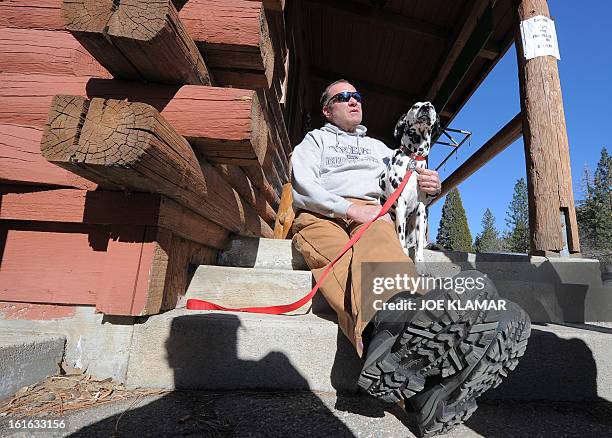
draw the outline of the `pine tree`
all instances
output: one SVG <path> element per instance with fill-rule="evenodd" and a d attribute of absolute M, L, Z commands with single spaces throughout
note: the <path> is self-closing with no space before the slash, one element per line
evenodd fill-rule
<path fill-rule="evenodd" d="M 600 159 L 594 175 L 593 188 L 593 195 L 595 211 L 594 217 L 595 239 L 596 247 L 600 249 L 609 249 L 612 244 L 612 156 L 608 155 L 607 150 L 602 148 Z"/>
<path fill-rule="evenodd" d="M 468 252 L 472 251 L 472 239 L 468 224 L 466 215 L 458 189 L 456 188 L 447 194 L 442 210 L 442 215 L 436 240 L 437 244 L 448 250 L 463 251 Z"/>
<path fill-rule="evenodd" d="M 514 191 L 512 200 L 508 208 L 506 221 L 506 225 L 509 229 L 504 236 L 504 249 L 511 252 L 527 253 L 530 247 L 529 234 L 528 190 L 524 178 L 520 178 L 516 183 L 514 187 Z"/>
<path fill-rule="evenodd" d="M 604 263 L 612 263 L 612 157 L 608 153 L 605 147 L 603 147 L 592 182 L 587 167 L 583 182 L 586 186 L 585 199 L 581 201 L 576 209 L 581 241 L 581 251 L 585 256 L 597 258 Z"/>
<path fill-rule="evenodd" d="M 594 225 L 595 221 L 594 217 L 595 211 L 593 207 L 593 196 L 592 180 L 589 167 L 585 165 L 583 172 L 582 182 L 583 188 L 583 199 L 576 202 L 576 214 L 578 223 L 581 252 L 588 257 L 592 257 L 592 250 L 594 247 L 594 242 L 593 240 L 595 233 Z"/>
<path fill-rule="evenodd" d="M 476 238 L 474 244 L 474 250 L 479 253 L 490 252 L 499 252 L 501 249 L 501 243 L 498 230 L 495 227 L 495 219 L 491 211 L 487 208 L 483 216 L 482 223 L 482 231 Z"/>

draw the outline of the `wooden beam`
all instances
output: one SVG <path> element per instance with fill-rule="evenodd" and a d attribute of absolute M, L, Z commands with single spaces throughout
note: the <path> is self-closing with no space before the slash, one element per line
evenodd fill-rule
<path fill-rule="evenodd" d="M 269 87 L 273 78 L 270 64 L 276 53 L 271 53 L 271 33 L 263 19 L 262 14 L 268 14 L 259 2 L 238 0 L 231 2 L 219 0 L 190 0 L 184 7 L 180 8 L 178 2 L 173 2 L 179 11 L 179 17 L 200 51 L 216 82 L 220 85 L 251 89 Z M 51 30 L 64 30 L 64 22 L 62 16 L 62 2 L 58 0 L 7 0 L 0 3 L 0 28 Z"/>
<path fill-rule="evenodd" d="M 111 74 L 93 58 L 70 33 L 62 31 L 54 31 L 31 29 L 0 28 L 0 64 L 4 73 L 22 73 L 26 74 L 43 73 L 58 75 L 91 76 L 110 78 Z"/>
<path fill-rule="evenodd" d="M 273 46 L 264 6 L 259 2 L 239 0 L 230 2 L 219 0 L 190 0 L 180 11 L 179 16 L 185 27 L 201 52 L 208 66 L 214 70 L 219 69 L 219 74 L 215 74 L 215 80 L 221 84 L 236 86 L 249 84 L 246 88 L 252 88 L 255 84 L 267 87 L 272 84 L 276 54 Z M 240 85 L 235 81 L 242 79 Z"/>
<path fill-rule="evenodd" d="M 270 134 L 274 143 L 275 161 L 278 170 L 284 179 L 288 179 L 289 173 L 289 159 L 291 152 L 291 147 L 284 120 L 274 89 L 267 90 L 258 90 L 258 99 L 262 104 L 267 126 L 270 126 Z"/>
<path fill-rule="evenodd" d="M 573 195 L 569 148 L 557 60 L 551 56 L 539 56 L 529 60 L 525 60 L 523 43 L 519 27 L 520 22 L 539 15 L 550 17 L 548 6 L 546 0 L 515 0 L 514 4 L 516 13 L 516 30 L 515 43 L 517 48 L 518 70 L 524 140 L 529 205 L 530 227 L 530 252 L 539 255 L 564 252 L 579 253 L 580 249 L 577 223 Z"/>
<path fill-rule="evenodd" d="M 245 174 L 249 177 L 250 181 L 260 190 L 266 199 L 275 210 L 280 202 L 280 196 L 272 186 L 263 172 L 261 167 L 255 166 L 243 166 L 241 168 Z"/>
<path fill-rule="evenodd" d="M 267 136 L 269 147 L 262 166 L 250 166 L 253 167 L 261 167 L 267 179 L 272 185 L 276 193 L 280 194 L 282 191 L 282 187 L 285 182 L 287 182 L 287 178 L 283 173 L 275 148 L 271 133 L 269 131 Z"/>
<path fill-rule="evenodd" d="M 483 49 L 491 37 L 493 30 L 493 5 L 489 3 L 480 17 L 465 43 L 456 56 L 456 59 L 448 67 L 449 69 L 443 80 L 436 79 L 430 90 L 430 99 L 438 111 L 442 111 L 451 99 L 453 94 L 465 76 L 482 49 Z"/>
<path fill-rule="evenodd" d="M 0 219 L 5 220 L 37 221 L 80 224 L 157 226 L 168 230 L 184 238 L 201 244 L 220 249 L 224 248 L 228 235 L 228 231 L 164 196 L 150 194 L 101 191 L 88 191 L 72 189 L 64 189 L 29 191 L 18 191 L 19 186 L 4 186 L 0 191 L 1 206 Z"/>
<path fill-rule="evenodd" d="M 494 60 L 501 56 L 502 52 L 497 44 L 491 41 L 489 41 L 480 51 L 478 56 L 490 60 Z"/>
<path fill-rule="evenodd" d="M 198 150 L 208 156 L 210 160 L 223 163 L 239 162 L 243 165 L 263 165 L 268 151 L 268 131 L 261 103 L 255 91 L 237 89 L 201 86 L 191 86 L 175 87 L 114 80 L 45 75 L 0 74 L 0 123 L 8 123 L 39 127 L 44 126 L 53 97 L 57 94 L 78 95 L 91 98 L 95 97 L 110 98 L 147 103 L 155 107 L 170 124 Z"/>
<path fill-rule="evenodd" d="M 37 29 L 48 30 L 58 30 L 63 29 L 63 22 L 61 16 L 61 0 L 5 0 L 0 3 L 0 27 L 5 28 Z"/>
<path fill-rule="evenodd" d="M 42 129 L 8 124 L 0 124 L 0 183 L 12 183 L 34 185 L 40 185 L 74 187 L 93 191 L 97 188 L 97 184 L 56 166 L 45 160 L 40 153 L 40 144 L 42 136 Z M 5 208 L 2 204 L 2 213 Z"/>
<path fill-rule="evenodd" d="M 270 86 L 268 79 L 263 75 L 261 71 L 255 70 L 247 70 L 225 69 L 217 66 L 213 71 L 214 76 L 216 81 L 219 86 L 227 87 L 231 87 L 256 90 L 256 89 L 265 88 Z"/>
<path fill-rule="evenodd" d="M 286 124 L 279 101 L 279 98 L 274 89 L 264 90 L 268 106 L 271 110 L 273 123 L 277 130 L 281 147 L 279 151 L 288 165 L 292 151 L 292 147 Z M 290 174 L 290 167 L 289 172 Z"/>
<path fill-rule="evenodd" d="M 274 210 L 261 193 L 249 179 L 247 175 L 237 166 L 222 164 L 212 164 L 215 168 L 229 185 L 234 188 L 243 199 L 254 208 L 263 219 L 268 223 L 273 222 L 276 218 L 276 214 Z"/>
<path fill-rule="evenodd" d="M 114 76 L 119 78 L 136 79 L 169 84 L 194 84 L 211 85 L 210 74 L 199 51 L 180 20 L 176 8 L 169 0 L 123 0 L 117 4 L 112 0 L 63 0 L 63 16 L 66 29 Z"/>
<path fill-rule="evenodd" d="M 244 235 L 269 237 L 273 231 L 238 195 L 211 166 L 203 168 L 189 145 L 154 108 L 147 104 L 95 98 L 90 101 L 81 97 L 60 95 L 54 98 L 41 144 L 41 152 L 47 160 L 96 182 L 102 187 L 140 192 L 161 193 L 173 199 L 230 231 Z"/>
<path fill-rule="evenodd" d="M 274 72 L 273 81 L 270 88 L 279 96 L 283 96 L 283 88 L 287 80 L 287 76 L 288 38 L 284 11 L 275 11 L 267 9 L 266 14 L 267 23 L 275 55 L 274 60 Z"/>
<path fill-rule="evenodd" d="M 461 20 L 461 26 L 455 30 L 453 37 L 449 40 L 442 59 L 442 65 L 437 69 L 438 73 L 432 83 L 426 95 L 426 100 L 430 101 L 434 100 L 440 89 L 458 58 L 461 52 L 466 45 L 470 36 L 474 30 L 480 17 L 490 3 L 490 0 L 475 0 L 466 4 L 466 9 L 469 8 L 466 19 Z"/>
<path fill-rule="evenodd" d="M 115 98 L 135 102 L 141 101 L 153 105 L 197 151 L 207 156 L 208 161 L 219 163 L 231 163 L 253 169 L 248 172 L 251 181 L 272 207 L 279 204 L 280 189 L 276 192 L 268 181 L 276 171 L 271 155 L 276 153 L 267 133 L 265 118 L 257 93 L 251 90 L 198 86 L 173 87 L 115 80 L 102 80 L 79 77 L 40 75 L 0 74 L 0 124 L 16 124 L 39 128 L 38 137 L 47 120 L 49 107 L 55 94 L 69 94 L 87 97 Z M 35 176 L 34 168 L 15 176 L 24 178 L 28 175 Z M 65 185 L 68 180 L 83 180 L 75 175 L 71 178 L 65 178 L 61 185 Z M 43 165 L 49 169 L 49 164 L 36 152 Z M 47 184 L 46 180 L 37 179 L 33 182 Z M 66 174 L 59 167 L 54 173 Z M 278 187 L 283 183 L 278 176 Z M 49 182 L 56 185 L 57 179 Z M 88 182 L 93 188 L 97 185 Z"/>
<path fill-rule="evenodd" d="M 120 53 L 105 36 L 105 29 L 114 11 L 113 0 L 79 0 L 72 2 L 62 1 L 62 18 L 66 28 L 83 46 L 93 56 L 114 76 L 123 76 L 127 78 L 141 78 L 137 70 L 127 58 Z"/>
<path fill-rule="evenodd" d="M 449 176 L 442 182 L 441 192 L 428 205 L 432 205 L 443 197 L 450 191 L 461 183 L 487 163 L 507 147 L 520 137 L 522 130 L 521 122 L 523 117 L 519 113 L 492 137 Z"/>
<path fill-rule="evenodd" d="M 314 4 L 321 7 L 351 14 L 358 18 L 364 19 L 384 27 L 392 27 L 401 31 L 414 33 L 428 37 L 444 40 L 448 38 L 449 34 L 448 30 L 437 25 L 413 18 L 404 16 L 360 3 L 355 2 L 348 0 L 306 0 L 307 3 Z"/>

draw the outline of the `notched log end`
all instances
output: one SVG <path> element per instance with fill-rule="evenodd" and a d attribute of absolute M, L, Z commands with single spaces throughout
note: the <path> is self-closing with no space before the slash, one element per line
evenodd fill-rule
<path fill-rule="evenodd" d="M 115 8 L 113 0 L 64 0 L 62 3 L 62 16 L 65 29 L 71 32 L 78 32 L 99 33 L 103 32 Z"/>
<path fill-rule="evenodd" d="M 156 127 L 161 116 L 152 106 L 142 103 L 133 103 L 112 99 L 93 98 L 84 124 L 80 142 L 80 150 L 81 156 L 74 158 L 86 160 L 90 164 L 129 168 L 138 162 L 155 138 Z"/>
<path fill-rule="evenodd" d="M 107 31 L 109 35 L 141 41 L 149 42 L 155 39 L 167 29 L 172 27 L 172 15 L 178 17 L 178 13 L 169 1 L 159 0 L 144 2 L 133 0 L 125 0 L 120 3 L 118 8 L 109 18 Z"/>
<path fill-rule="evenodd" d="M 56 95 L 53 99 L 49 112 L 48 119 L 44 129 L 41 141 L 41 153 L 49 162 L 65 162 L 77 151 L 82 130 L 88 110 L 89 105 L 89 101 L 85 98 L 78 96 L 60 95 Z"/>
<path fill-rule="evenodd" d="M 264 113 L 265 109 L 265 96 L 261 93 L 252 92 L 251 117 L 251 137 L 250 142 L 260 164 L 263 164 L 267 152 L 269 132 Z"/>

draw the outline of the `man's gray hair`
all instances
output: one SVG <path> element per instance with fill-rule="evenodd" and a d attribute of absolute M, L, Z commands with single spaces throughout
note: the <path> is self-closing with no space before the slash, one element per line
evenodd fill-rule
<path fill-rule="evenodd" d="M 327 85 L 327 86 L 323 92 L 320 99 L 320 103 L 322 108 L 327 104 L 329 89 L 333 86 L 340 83 L 346 83 L 350 84 L 349 80 L 343 79 L 339 79 Z"/>

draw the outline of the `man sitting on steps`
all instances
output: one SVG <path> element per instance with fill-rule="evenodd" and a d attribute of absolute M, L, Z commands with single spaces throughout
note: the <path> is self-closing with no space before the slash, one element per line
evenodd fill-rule
<path fill-rule="evenodd" d="M 337 263 L 320 288 L 327 301 L 337 314 L 339 327 L 365 361 L 358 384 L 371 395 L 390 402 L 409 400 L 416 413 L 421 435 L 428 436 L 443 432 L 467 419 L 476 409 L 475 398 L 488 389 L 499 384 L 502 376 L 515 367 L 518 359 L 524 353 L 530 332 L 529 318 L 521 308 L 508 301 L 505 309 L 473 309 L 469 302 L 498 299 L 494 284 L 478 271 L 463 272 L 453 279 L 483 285 L 461 293 L 449 289 L 418 290 L 396 294 L 386 291 L 376 297 L 361 288 L 361 270 L 363 262 L 401 262 L 410 277 L 417 278 L 416 266 L 404 253 L 388 213 L 374 222 L 363 236 Z M 381 210 L 378 177 L 393 151 L 377 140 L 367 136 L 362 121 L 362 97 L 347 80 L 338 80 L 327 86 L 321 97 L 322 111 L 328 122 L 323 128 L 310 131 L 292 153 L 293 206 L 296 211 L 293 242 L 318 282 L 326 265 L 335 259 L 349 239 L 366 223 L 373 219 Z M 432 196 L 440 192 L 440 180 L 436 171 L 417 168 L 419 188 Z M 427 300 L 459 303 L 458 309 L 448 307 L 431 311 L 420 309 Z M 375 310 L 374 299 L 386 303 L 387 310 Z M 410 306 L 400 305 L 407 301 L 414 302 Z"/>

